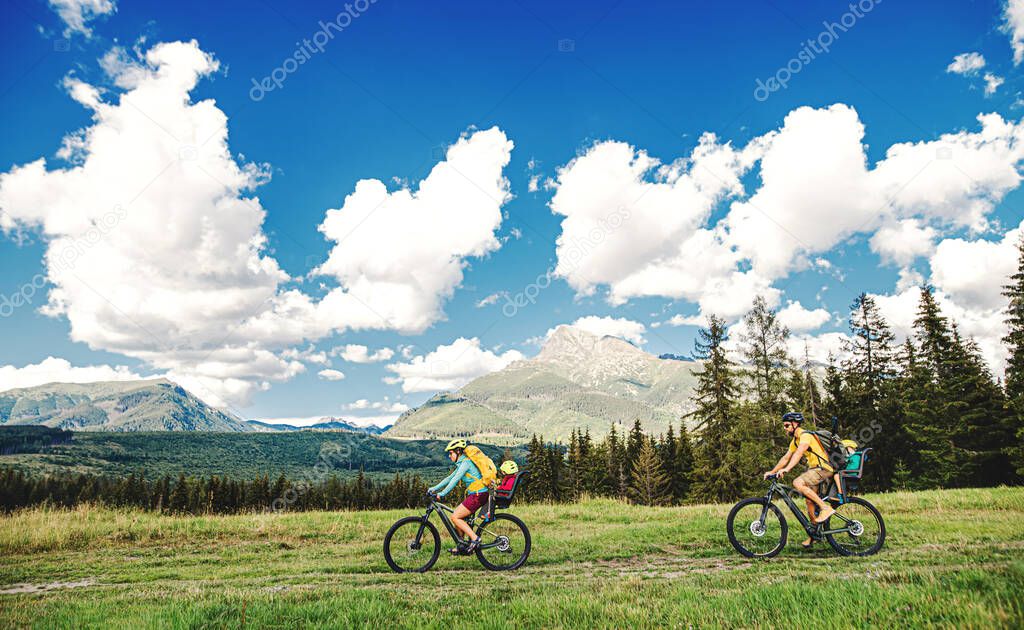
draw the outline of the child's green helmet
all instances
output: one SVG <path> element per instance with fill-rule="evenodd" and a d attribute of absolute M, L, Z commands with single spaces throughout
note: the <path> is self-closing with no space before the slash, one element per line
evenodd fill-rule
<path fill-rule="evenodd" d="M 517 474 L 519 470 L 518 466 L 515 461 L 511 460 L 507 460 L 501 464 L 500 469 L 501 472 L 506 475 L 512 475 Z"/>

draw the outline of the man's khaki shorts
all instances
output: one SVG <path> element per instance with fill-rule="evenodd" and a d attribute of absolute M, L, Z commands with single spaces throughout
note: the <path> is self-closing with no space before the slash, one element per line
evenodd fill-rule
<path fill-rule="evenodd" d="M 810 488 L 817 488 L 818 485 L 829 480 L 832 474 L 823 468 L 812 468 L 797 477 L 797 480 L 801 480 L 807 484 Z"/>

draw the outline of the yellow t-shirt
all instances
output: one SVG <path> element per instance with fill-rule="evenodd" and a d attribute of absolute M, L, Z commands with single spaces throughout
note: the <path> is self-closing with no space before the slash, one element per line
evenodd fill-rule
<path fill-rule="evenodd" d="M 829 472 L 835 472 L 828 462 L 828 457 L 817 437 L 807 432 L 802 429 L 798 429 L 796 435 L 789 445 L 788 453 L 794 453 L 797 449 L 797 439 L 800 445 L 808 444 L 809 448 L 804 453 L 805 460 L 809 468 L 822 468 Z"/>

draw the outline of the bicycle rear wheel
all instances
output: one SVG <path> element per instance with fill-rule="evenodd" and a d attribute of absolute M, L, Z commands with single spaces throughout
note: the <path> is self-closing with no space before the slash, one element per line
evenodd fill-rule
<path fill-rule="evenodd" d="M 493 521 L 480 526 L 476 532 L 481 539 L 481 545 L 476 551 L 477 558 L 485 568 L 496 571 L 517 569 L 525 563 L 531 551 L 531 537 L 527 526 L 518 518 L 509 514 L 497 514 Z"/>
<path fill-rule="evenodd" d="M 742 500 L 733 507 L 727 518 L 727 531 L 730 542 L 739 553 L 750 558 L 771 558 L 778 554 L 785 546 L 788 534 L 788 525 L 781 511 L 775 505 L 761 497 Z"/>
<path fill-rule="evenodd" d="M 832 529 L 841 529 L 845 531 L 825 535 L 826 539 L 836 552 L 845 556 L 865 556 L 875 554 L 882 548 L 886 535 L 885 525 L 881 515 L 871 503 L 859 497 L 852 497 L 836 508 L 836 514 L 830 517 L 824 527 L 825 531 Z"/>
<path fill-rule="evenodd" d="M 438 559 L 440 551 L 440 536 L 435 526 L 422 517 L 405 517 L 396 522 L 387 533 L 384 540 L 384 556 L 389 567 L 396 572 L 424 572 L 430 569 Z"/>

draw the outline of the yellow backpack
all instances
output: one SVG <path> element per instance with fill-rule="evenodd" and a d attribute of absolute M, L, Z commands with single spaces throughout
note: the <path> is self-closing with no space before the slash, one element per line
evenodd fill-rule
<path fill-rule="evenodd" d="M 496 481 L 497 471 L 495 464 L 478 446 L 470 445 L 464 449 L 464 454 L 474 463 L 482 476 L 470 484 L 467 490 L 473 492 L 489 487 Z"/>

